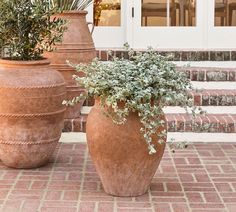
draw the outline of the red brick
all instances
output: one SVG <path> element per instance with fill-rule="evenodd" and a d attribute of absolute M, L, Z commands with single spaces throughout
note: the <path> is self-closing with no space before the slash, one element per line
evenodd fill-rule
<path fill-rule="evenodd" d="M 194 182 L 194 179 L 192 174 L 181 174 L 183 173 L 179 174 L 179 175 L 181 182 Z"/>
<path fill-rule="evenodd" d="M 98 212 L 113 212 L 114 207 L 114 203 L 103 202 L 99 202 L 98 205 Z"/>
<path fill-rule="evenodd" d="M 179 197 L 185 195 L 181 192 L 152 192 L 152 196 L 154 197 L 157 196 L 166 197 L 164 196 L 171 197 Z"/>
<path fill-rule="evenodd" d="M 190 206 L 193 210 L 194 208 L 207 209 L 215 209 L 224 208 L 224 205 L 223 204 L 215 203 L 190 203 Z"/>
<path fill-rule="evenodd" d="M 45 189 L 47 185 L 47 181 L 34 181 L 31 186 L 31 189 Z"/>
<path fill-rule="evenodd" d="M 18 180 L 20 181 L 17 181 L 14 187 L 16 189 L 29 189 L 30 186 L 32 181 L 27 180 L 29 181 Z"/>
<path fill-rule="evenodd" d="M 231 192 L 232 190 L 231 186 L 227 183 L 215 183 L 215 185 L 218 191 L 221 192 Z"/>
<path fill-rule="evenodd" d="M 157 203 L 159 204 L 154 204 L 154 208 L 155 212 L 171 212 L 172 211 L 169 204 L 167 203 Z"/>
<path fill-rule="evenodd" d="M 221 170 L 220 170 L 218 165 L 207 165 L 205 166 L 207 171 L 210 173 L 221 173 Z"/>
<path fill-rule="evenodd" d="M 152 202 L 168 203 L 170 202 L 173 203 L 185 203 L 186 201 L 187 200 L 183 197 L 153 197 L 152 200 Z"/>
<path fill-rule="evenodd" d="M 192 203 L 200 202 L 204 202 L 204 201 L 200 193 L 193 193 L 188 192 L 187 191 L 186 196 L 189 202 L 194 202 Z"/>
<path fill-rule="evenodd" d="M 40 202 L 39 200 L 35 201 L 30 200 L 26 200 L 26 202 L 25 200 L 22 207 L 22 211 L 25 212 L 34 212 L 38 211 L 39 205 L 40 207 Z"/>
<path fill-rule="evenodd" d="M 201 160 L 200 162 L 199 158 L 189 158 L 187 159 L 190 165 L 191 164 L 201 164 Z"/>
<path fill-rule="evenodd" d="M 230 172 L 235 173 L 236 173 L 236 168 L 235 170 L 234 166 L 230 165 L 222 165 L 220 166 L 224 173 L 232 173 Z"/>
<path fill-rule="evenodd" d="M 77 201 L 66 201 L 62 200 L 60 201 L 56 201 L 52 200 L 54 201 L 44 201 L 43 203 L 43 207 L 76 207 L 77 205 Z"/>
<path fill-rule="evenodd" d="M 167 189 L 167 191 L 182 191 L 181 185 L 178 183 L 166 183 Z"/>
<path fill-rule="evenodd" d="M 74 201 L 78 201 L 79 196 L 79 192 L 77 191 L 65 191 L 64 194 L 63 200 Z"/>
<path fill-rule="evenodd" d="M 130 209 L 117 209 L 117 212 L 153 212 L 152 209 L 145 209 L 134 208 Z"/>
<path fill-rule="evenodd" d="M 62 191 L 48 191 L 45 198 L 47 200 L 60 200 L 62 195 Z"/>
<path fill-rule="evenodd" d="M 221 199 L 219 197 L 217 193 L 206 193 L 202 194 L 204 195 L 206 202 L 208 202 L 221 203 Z"/>
<path fill-rule="evenodd" d="M 163 183 L 152 183 L 150 187 L 150 190 L 153 191 L 164 191 L 164 187 Z"/>
<path fill-rule="evenodd" d="M 196 177 L 197 182 L 210 182 L 210 180 L 207 174 L 195 174 L 195 179 Z"/>
<path fill-rule="evenodd" d="M 53 181 L 49 183 L 49 189 L 67 190 L 79 190 L 80 188 L 80 183 L 79 181 L 75 181 L 69 180 L 71 181 Z"/>
<path fill-rule="evenodd" d="M 231 203 L 233 204 L 226 204 L 226 206 L 229 212 L 235 212 L 236 210 L 236 203 Z"/>
<path fill-rule="evenodd" d="M 126 207 L 131 208 L 150 208 L 151 206 L 151 204 L 149 203 L 136 203 L 138 202 L 134 203 L 128 202 L 129 203 L 125 202 L 118 202 L 117 205 L 118 208 L 128 208 Z"/>
<path fill-rule="evenodd" d="M 79 206 L 79 212 L 94 212 L 95 210 L 95 203 L 93 202 L 81 202 Z"/>
<path fill-rule="evenodd" d="M 9 192 L 9 190 L 0 190 L 0 199 L 5 199 L 7 196 Z"/>
<path fill-rule="evenodd" d="M 3 212 L 16 212 L 20 211 L 20 209 L 23 203 L 23 201 L 19 200 L 7 200 L 3 206 L 2 209 Z"/>
<path fill-rule="evenodd" d="M 77 210 L 76 208 L 72 207 L 42 207 L 41 210 L 41 212 L 76 212 Z M 87 212 L 89 212 L 88 210 Z"/>
<path fill-rule="evenodd" d="M 172 204 L 173 211 L 176 212 L 189 212 L 189 208 L 188 207 L 186 204 Z"/>

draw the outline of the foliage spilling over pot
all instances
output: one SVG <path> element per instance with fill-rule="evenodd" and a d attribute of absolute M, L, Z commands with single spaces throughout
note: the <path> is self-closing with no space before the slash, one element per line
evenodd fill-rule
<path fill-rule="evenodd" d="M 73 105 L 82 98 L 89 96 L 93 96 L 100 99 L 102 107 L 108 116 L 112 118 L 115 123 L 122 124 L 125 122 L 129 112 L 138 112 L 138 115 L 142 124 L 142 128 L 140 129 L 147 143 L 150 155 L 157 152 L 152 142 L 154 136 L 158 136 L 160 144 L 164 142 L 161 138 L 166 137 L 166 130 L 163 130 L 160 134 L 156 134 L 157 130 L 165 124 L 162 118 L 163 116 L 163 107 L 170 105 L 176 105 L 184 107 L 192 106 L 193 101 L 188 96 L 187 90 L 191 88 L 191 85 L 189 80 L 185 74 L 177 71 L 175 65 L 167 60 L 165 57 L 161 56 L 150 48 L 148 52 L 134 54 L 132 50 L 129 53 L 130 59 L 118 59 L 115 56 L 111 62 L 105 63 L 96 59 L 91 64 L 80 64 L 76 66 L 77 71 L 84 71 L 86 75 L 83 78 L 75 76 L 76 81 L 87 89 L 87 93 L 75 98 L 71 101 L 64 103 L 68 105 Z M 105 110 L 108 108 L 112 108 L 112 110 Z"/>
<path fill-rule="evenodd" d="M 50 19 L 51 16 L 57 12 L 56 10 L 51 8 L 48 0 L 0 0 L 0 48 L 3 52 L 3 57 L 13 60 L 37 60 L 42 59 L 42 54 L 44 50 L 49 51 L 53 50 L 53 45 L 61 40 L 65 29 L 65 21 L 58 19 Z"/>
<path fill-rule="evenodd" d="M 56 8 L 60 10 L 61 11 L 79 10 L 83 10 L 87 8 L 93 1 L 94 0 L 50 0 L 50 3 L 53 8 Z"/>

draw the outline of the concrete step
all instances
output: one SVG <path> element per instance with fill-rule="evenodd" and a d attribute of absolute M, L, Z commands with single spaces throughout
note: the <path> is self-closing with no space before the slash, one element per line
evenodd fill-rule
<path fill-rule="evenodd" d="M 167 141 L 169 142 L 173 140 L 175 142 L 183 142 L 185 141 L 193 143 L 198 142 L 216 143 L 220 142 L 229 143 L 236 142 L 236 133 L 201 133 L 177 132 L 169 132 L 167 136 Z M 80 132 L 72 132 L 68 133 L 62 133 L 61 137 L 60 142 L 65 143 L 83 143 L 87 142 L 86 135 L 86 133 Z"/>

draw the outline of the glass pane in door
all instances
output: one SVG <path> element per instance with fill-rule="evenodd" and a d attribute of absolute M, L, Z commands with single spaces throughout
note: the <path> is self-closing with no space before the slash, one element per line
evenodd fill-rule
<path fill-rule="evenodd" d="M 120 26 L 121 24 L 121 0 L 95 0 L 94 3 L 94 22 L 95 26 Z"/>
<path fill-rule="evenodd" d="M 142 26 L 196 26 L 196 0 L 142 0 Z"/>
<path fill-rule="evenodd" d="M 236 0 L 215 0 L 215 26 L 236 26 Z"/>

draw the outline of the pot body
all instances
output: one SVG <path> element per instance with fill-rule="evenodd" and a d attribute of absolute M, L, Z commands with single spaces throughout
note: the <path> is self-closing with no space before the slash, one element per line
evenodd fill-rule
<path fill-rule="evenodd" d="M 90 154 L 101 180 L 106 193 L 116 196 L 138 196 L 144 194 L 148 189 L 152 179 L 158 167 L 164 152 L 165 147 L 165 143 L 161 145 L 154 137 L 153 141 L 157 150 L 157 154 L 149 155 L 146 143 L 140 131 L 141 124 L 137 113 L 132 113 L 128 116 L 127 121 L 124 125 L 115 125 L 112 120 L 104 115 L 97 101 L 96 102 L 88 117 L 86 129 L 87 131 L 87 140 Z M 157 131 L 161 132 L 165 127 Z"/>
<path fill-rule="evenodd" d="M 61 74 L 51 68 L 49 60 L 34 61 L 26 62 L 16 61 L 0 60 L 0 158 L 5 165 L 16 168 L 33 168 L 41 166 L 48 162 L 54 151 L 61 134 L 63 124 L 65 108 L 61 103 L 66 96 L 65 82 Z"/>
<path fill-rule="evenodd" d="M 56 50 L 52 52 L 48 52 L 44 54 L 46 58 L 49 58 L 51 62 L 51 66 L 62 74 L 67 84 L 67 99 L 71 99 L 74 97 L 79 96 L 82 91 L 82 88 L 78 87 L 75 82 L 71 77 L 76 74 L 82 77 L 83 73 L 77 73 L 74 68 L 70 67 L 66 62 L 67 60 L 74 64 L 91 62 L 96 56 L 96 53 L 94 43 L 86 21 L 86 11 L 66 11 L 62 13 L 55 16 L 55 17 L 67 20 L 67 29 L 63 37 L 62 43 L 55 46 Z M 80 116 L 80 110 L 83 103 L 79 103 L 73 107 L 68 107 L 64 118 L 71 119 L 76 118 Z"/>

